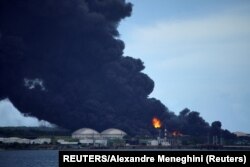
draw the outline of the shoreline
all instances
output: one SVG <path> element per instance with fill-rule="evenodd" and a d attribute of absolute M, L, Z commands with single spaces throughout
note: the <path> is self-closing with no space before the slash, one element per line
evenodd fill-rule
<path fill-rule="evenodd" d="M 80 148 L 66 147 L 51 147 L 47 148 L 43 147 L 37 148 L 39 147 L 23 148 L 14 148 L 10 147 L 6 148 L 0 148 L 0 151 L 17 151 L 21 150 L 34 151 L 46 150 L 57 151 L 171 151 L 192 151 L 196 152 L 211 151 L 250 151 L 250 146 L 228 146 L 226 147 L 214 149 L 208 148 L 190 148 L 186 147 L 178 148 L 173 148 L 159 147 L 155 148 L 149 147 L 131 148 L 125 148 L 127 147 L 121 148 L 92 148 L 84 147 Z"/>

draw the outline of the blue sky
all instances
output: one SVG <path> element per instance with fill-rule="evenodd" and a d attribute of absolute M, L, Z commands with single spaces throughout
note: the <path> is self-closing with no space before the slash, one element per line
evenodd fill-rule
<path fill-rule="evenodd" d="M 209 122 L 220 120 L 224 128 L 233 131 L 241 131 L 250 132 L 250 35 L 250 1 L 244 0 L 205 0 L 207 1 L 196 0 L 128 0 L 134 4 L 132 16 L 123 20 L 119 27 L 120 37 L 127 45 L 123 54 L 142 59 L 144 61 L 146 68 L 144 72 L 150 76 L 155 82 L 155 87 L 154 91 L 150 96 L 158 98 L 172 111 L 177 113 L 186 107 L 199 112 Z"/>

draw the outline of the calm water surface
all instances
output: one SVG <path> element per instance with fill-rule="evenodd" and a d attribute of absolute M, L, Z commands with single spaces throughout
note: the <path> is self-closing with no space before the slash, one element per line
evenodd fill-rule
<path fill-rule="evenodd" d="M 0 167 L 58 167 L 58 151 L 52 150 L 18 150 L 14 151 L 0 151 Z"/>

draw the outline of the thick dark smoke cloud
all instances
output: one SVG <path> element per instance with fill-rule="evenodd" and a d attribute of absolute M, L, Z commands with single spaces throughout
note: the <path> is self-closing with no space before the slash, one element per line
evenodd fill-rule
<path fill-rule="evenodd" d="M 9 98 L 19 110 L 69 129 L 73 130 L 85 126 L 100 130 L 112 127 L 120 128 L 126 130 L 131 134 L 149 133 L 151 127 L 151 120 L 153 116 L 163 117 L 167 109 L 161 102 L 153 98 L 148 98 L 154 87 L 154 83 L 146 74 L 142 73 L 144 66 L 142 60 L 123 56 L 124 43 L 119 38 L 117 27 L 123 18 L 130 16 L 133 6 L 123 0 L 6 0 L 0 0 L 0 74 L 1 78 L 0 87 L 0 98 Z"/>
<path fill-rule="evenodd" d="M 0 0 L 0 99 L 8 98 L 19 110 L 42 120 L 46 120 L 59 126 L 73 130 L 84 127 L 89 127 L 100 131 L 111 127 L 123 129 L 131 135 L 140 134 L 151 134 L 156 131 L 151 125 L 151 121 L 154 116 L 160 118 L 169 131 L 180 131 L 185 134 L 196 136 L 206 136 L 211 126 L 196 112 L 185 109 L 177 116 L 171 112 L 157 99 L 147 97 L 153 91 L 154 83 L 146 74 L 142 73 L 144 66 L 142 60 L 123 56 L 124 43 L 119 38 L 117 27 L 122 19 L 131 15 L 132 5 L 124 0 Z M 226 136 L 230 136 L 228 130 Z"/>

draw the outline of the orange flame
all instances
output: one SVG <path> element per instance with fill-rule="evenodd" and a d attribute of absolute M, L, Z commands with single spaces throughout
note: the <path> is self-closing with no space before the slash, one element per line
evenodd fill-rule
<path fill-rule="evenodd" d="M 175 137 L 178 136 L 182 136 L 182 135 L 179 131 L 175 131 L 171 134 Z"/>
<path fill-rule="evenodd" d="M 161 128 L 161 122 L 158 118 L 154 117 L 152 120 L 152 125 L 153 123 L 154 128 Z"/>

